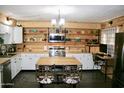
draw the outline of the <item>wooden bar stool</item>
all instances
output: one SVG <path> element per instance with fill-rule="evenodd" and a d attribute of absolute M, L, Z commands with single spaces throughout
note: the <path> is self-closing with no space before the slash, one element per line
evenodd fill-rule
<path fill-rule="evenodd" d="M 68 65 L 64 66 L 64 71 L 66 74 L 63 80 L 64 82 L 65 83 L 69 85 L 72 85 L 73 87 L 77 87 L 76 86 L 80 81 L 80 76 L 79 72 L 80 74 L 79 70 L 80 71 L 82 66 L 80 67 L 79 67 L 76 65 Z"/>
<path fill-rule="evenodd" d="M 40 84 L 40 87 L 43 87 L 43 85 L 49 84 L 53 83 L 54 79 L 53 68 L 53 66 L 47 65 L 40 65 L 36 66 L 37 75 L 35 76 L 37 76 L 37 80 Z"/>

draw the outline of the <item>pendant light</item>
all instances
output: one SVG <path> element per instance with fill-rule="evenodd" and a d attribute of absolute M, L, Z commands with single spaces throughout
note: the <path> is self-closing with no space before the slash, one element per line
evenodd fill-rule
<path fill-rule="evenodd" d="M 58 19 L 51 19 L 51 22 L 52 26 L 60 27 L 64 25 L 65 23 L 65 19 L 63 18 L 61 18 L 60 12 L 60 8 L 59 11 Z"/>

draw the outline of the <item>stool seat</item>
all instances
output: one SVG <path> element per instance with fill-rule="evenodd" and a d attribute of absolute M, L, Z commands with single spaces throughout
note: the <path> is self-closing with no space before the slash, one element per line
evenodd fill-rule
<path fill-rule="evenodd" d="M 80 77 L 78 76 L 74 76 L 76 77 L 67 77 L 64 79 L 63 80 L 65 83 L 70 84 L 76 84 L 80 82 Z"/>
<path fill-rule="evenodd" d="M 48 84 L 52 83 L 51 79 L 47 78 L 45 78 L 39 82 L 43 84 Z"/>

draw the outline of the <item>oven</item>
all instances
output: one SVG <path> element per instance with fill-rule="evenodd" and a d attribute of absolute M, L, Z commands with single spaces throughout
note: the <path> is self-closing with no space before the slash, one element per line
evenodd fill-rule
<path fill-rule="evenodd" d="M 65 57 L 66 53 L 65 55 L 65 47 L 54 46 L 50 46 L 52 47 L 49 47 L 49 56 L 51 57 L 56 56 L 60 56 Z"/>

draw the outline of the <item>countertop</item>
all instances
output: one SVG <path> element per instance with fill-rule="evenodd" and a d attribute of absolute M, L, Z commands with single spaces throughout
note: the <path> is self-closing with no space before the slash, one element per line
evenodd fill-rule
<path fill-rule="evenodd" d="M 0 59 L 0 64 L 4 63 L 5 62 L 13 57 L 14 57 L 19 54 L 24 53 L 31 54 L 35 53 L 33 54 L 49 54 L 49 52 L 45 51 L 41 52 L 21 52 L 9 53 L 12 54 L 17 54 L 11 57 L 1 58 Z M 70 52 L 66 52 L 66 54 L 79 54 L 84 52 L 80 52 L 72 51 Z"/>
<path fill-rule="evenodd" d="M 11 59 L 9 58 L 0 58 L 0 65 L 9 60 Z"/>
<path fill-rule="evenodd" d="M 43 57 L 45 58 L 40 58 L 37 63 L 37 65 L 81 65 L 81 63 L 76 59 L 72 57 Z"/>
<path fill-rule="evenodd" d="M 27 53 L 32 54 L 30 53 L 42 54 L 48 54 L 48 52 L 17 52 L 17 54 L 22 53 Z"/>
<path fill-rule="evenodd" d="M 49 54 L 49 52 L 17 52 L 17 54 L 22 53 L 30 53 L 28 54 L 34 53 L 39 54 L 37 53 L 42 54 Z M 70 53 L 75 54 L 78 53 L 76 54 L 83 53 L 85 52 L 82 52 L 71 51 L 69 51 L 71 52 L 66 52 L 67 54 Z"/>

